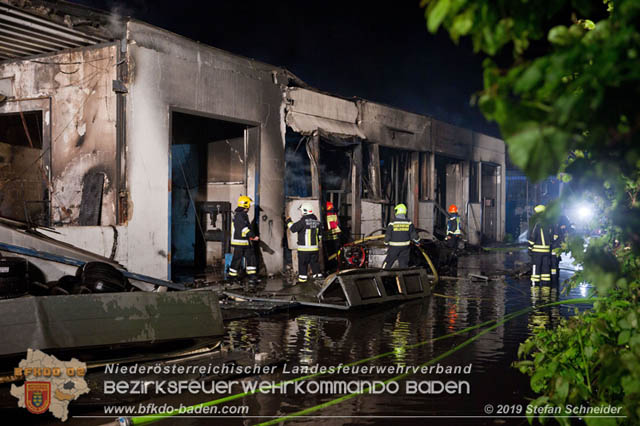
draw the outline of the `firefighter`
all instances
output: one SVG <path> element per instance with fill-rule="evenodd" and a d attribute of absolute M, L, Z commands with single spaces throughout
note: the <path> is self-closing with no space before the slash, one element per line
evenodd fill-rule
<path fill-rule="evenodd" d="M 249 241 L 258 241 L 259 237 L 255 235 L 251 228 L 248 213 L 252 200 L 247 196 L 243 195 L 238 198 L 237 207 L 234 212 L 231 230 L 231 244 L 233 248 L 233 255 L 228 275 L 233 279 L 238 279 L 242 264 L 244 258 L 246 265 L 246 273 L 251 284 L 255 284 L 260 281 L 256 278 L 257 268 L 257 259 L 253 248 Z"/>
<path fill-rule="evenodd" d="M 328 263 L 334 266 L 337 264 L 337 257 L 341 242 L 341 230 L 339 226 L 338 215 L 333 211 L 334 207 L 332 201 L 326 201 L 326 233 L 324 245 L 328 259 Z"/>
<path fill-rule="evenodd" d="M 390 269 L 397 259 L 400 268 L 404 268 L 408 267 L 410 251 L 410 243 L 412 241 L 418 244 L 420 240 L 417 232 L 412 222 L 406 217 L 407 209 L 406 205 L 402 204 L 397 204 L 394 209 L 395 213 L 395 217 L 394 221 L 389 223 L 385 235 L 385 245 L 389 246 L 385 260 L 382 266 L 383 269 Z"/>
<path fill-rule="evenodd" d="M 461 225 L 461 221 L 460 217 L 458 213 L 458 209 L 456 205 L 453 204 L 448 207 L 449 217 L 447 223 L 447 234 L 445 239 L 447 240 L 450 247 L 455 249 L 458 247 L 458 243 L 462 235 Z"/>
<path fill-rule="evenodd" d="M 546 224 L 542 219 L 542 215 L 545 210 L 545 205 L 537 205 L 534 209 L 535 213 L 529 226 L 529 236 L 528 241 L 532 267 L 531 280 L 532 286 L 539 282 L 543 284 L 545 283 L 550 284 L 551 280 L 551 246 L 553 233 L 551 227 Z"/>
<path fill-rule="evenodd" d="M 553 250 L 560 248 L 562 244 L 565 240 L 571 228 L 571 223 L 565 215 L 561 215 L 558 222 L 554 228 L 554 233 L 551 246 L 551 263 L 550 267 L 551 271 L 551 283 L 555 285 L 559 284 L 559 273 L 560 269 L 559 266 L 561 259 L 561 255 Z"/>
<path fill-rule="evenodd" d="M 313 213 L 313 206 L 309 203 L 303 203 L 300 208 L 302 212 L 302 218 L 294 223 L 290 217 L 286 218 L 287 225 L 290 231 L 294 233 L 298 233 L 297 247 L 298 257 L 298 283 L 304 283 L 308 281 L 308 269 L 311 268 L 314 279 L 322 279 L 322 274 L 320 273 L 319 254 L 319 242 L 321 238 L 320 229 L 321 231 L 321 223 Z"/>

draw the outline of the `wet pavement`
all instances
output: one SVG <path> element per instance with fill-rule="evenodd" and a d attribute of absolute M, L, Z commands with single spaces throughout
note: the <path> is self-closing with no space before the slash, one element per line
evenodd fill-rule
<path fill-rule="evenodd" d="M 458 277 L 467 277 L 470 273 L 490 276 L 490 281 L 441 280 L 431 297 L 398 305 L 386 305 L 346 312 L 302 309 L 262 317 L 227 322 L 225 345 L 258 353 L 278 352 L 286 361 L 274 373 L 240 379 L 249 382 L 291 380 L 303 374 L 290 371 L 299 366 L 336 366 L 388 353 L 361 365 L 381 367 L 384 372 L 339 373 L 313 378 L 315 382 L 339 383 L 385 380 L 398 375 L 390 373 L 390 367 L 420 366 L 480 333 L 480 329 L 436 341 L 432 340 L 531 306 L 587 295 L 588 287 L 576 288 L 568 295 L 559 295 L 558 289 L 546 286 L 532 287 L 527 279 L 515 280 L 500 274 L 527 261 L 527 251 L 517 250 L 512 252 L 498 251 L 464 257 L 459 260 Z M 398 393 L 392 388 L 378 395 L 361 395 L 290 420 L 290 424 L 368 425 L 407 424 L 528 424 L 525 418 L 495 417 L 498 410 L 516 410 L 535 397 L 529 387 L 529 378 L 510 366 L 517 357 L 518 346 L 539 326 L 551 327 L 562 317 L 574 311 L 575 305 L 561 305 L 525 314 L 499 326 L 458 351 L 436 363 L 430 374 L 412 374 L 398 381 Z M 248 415 L 210 419 L 193 417 L 165 419 L 157 425 L 256 424 L 322 404 L 340 397 L 341 393 L 316 393 L 314 385 L 297 390 L 291 387 L 285 395 L 276 392 L 245 396 L 225 405 L 248 406 Z M 211 395 L 187 395 L 148 399 L 159 404 L 190 405 L 243 391 L 238 384 L 231 392 Z M 437 388 L 433 381 L 455 382 L 462 392 L 433 394 L 428 387 Z M 108 419 L 71 417 L 68 424 L 106 424 Z M 74 409 L 72 402 L 71 416 L 99 416 L 105 414 L 99 410 Z M 450 374 L 438 374 L 437 367 L 461 367 L 464 371 Z M 423 393 L 412 393 L 407 383 L 423 382 Z M 572 273 L 562 268 L 561 279 L 567 278 Z M 23 419 L 28 423 L 34 419 L 27 414 Z M 571 265 L 565 262 L 560 266 L 571 269 Z M 452 419 L 437 416 L 458 416 Z"/>

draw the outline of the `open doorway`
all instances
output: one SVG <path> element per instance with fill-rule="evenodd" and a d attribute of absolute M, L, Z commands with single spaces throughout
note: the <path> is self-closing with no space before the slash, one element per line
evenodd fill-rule
<path fill-rule="evenodd" d="M 454 204 L 461 210 L 463 197 L 462 161 L 454 158 L 439 155 L 435 155 L 435 160 L 436 178 L 435 201 L 442 209 L 447 210 L 449 205 Z M 435 227 L 445 234 L 447 217 L 440 211 L 435 222 Z"/>
<path fill-rule="evenodd" d="M 322 138 L 320 140 L 320 163 L 319 167 L 320 183 L 322 190 L 322 200 L 333 202 L 334 210 L 338 217 L 340 226 L 343 236 L 348 236 L 352 234 L 352 227 L 351 220 L 353 203 L 351 179 L 352 165 L 353 146 L 349 145 L 341 145 L 329 142 Z"/>
<path fill-rule="evenodd" d="M 50 157 L 44 153 L 43 134 L 43 112 L 35 111 L 0 113 L 0 216 L 16 220 L 47 226 L 49 225 L 48 179 L 46 163 Z"/>
<path fill-rule="evenodd" d="M 247 194 L 247 154 L 248 126 L 244 124 L 172 110 L 171 117 L 171 197 L 170 216 L 171 276 L 174 281 L 193 279 L 194 275 L 206 271 L 222 273 L 225 255 L 229 250 L 231 213 L 235 207 L 235 201 L 240 195 Z"/>
<path fill-rule="evenodd" d="M 383 225 L 388 223 L 394 218 L 394 206 L 400 203 L 408 203 L 410 158 L 411 152 L 409 151 L 381 146 L 379 150 L 380 164 L 381 196 L 387 203 L 383 204 L 382 221 Z"/>
<path fill-rule="evenodd" d="M 499 167 L 488 163 L 482 163 L 482 186 L 481 190 L 483 202 L 483 209 L 482 217 L 483 219 L 482 239 L 489 242 L 496 241 L 497 237 L 498 222 L 498 192 L 499 194 L 498 183 Z"/>

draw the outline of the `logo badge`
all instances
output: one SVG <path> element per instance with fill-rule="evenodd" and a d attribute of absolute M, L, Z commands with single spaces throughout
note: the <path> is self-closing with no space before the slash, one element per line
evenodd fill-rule
<path fill-rule="evenodd" d="M 25 404 L 28 411 L 34 414 L 42 414 L 48 410 L 51 400 L 51 382 L 25 382 Z"/>

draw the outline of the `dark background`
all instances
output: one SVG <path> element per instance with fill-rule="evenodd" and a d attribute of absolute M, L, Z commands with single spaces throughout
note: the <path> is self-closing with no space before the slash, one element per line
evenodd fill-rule
<path fill-rule="evenodd" d="M 469 103 L 471 95 L 482 88 L 481 56 L 473 54 L 469 41 L 465 40 L 457 47 L 443 30 L 434 36 L 427 31 L 424 10 L 419 7 L 419 0 L 402 0 L 394 2 L 288 0 L 275 1 L 227 0 L 202 1 L 72 0 L 77 3 L 135 18 L 212 46 L 288 69 L 308 84 L 320 90 L 348 97 L 355 96 L 431 116 L 437 119 L 484 133 L 500 137 L 496 125 L 486 121 L 478 110 Z"/>

